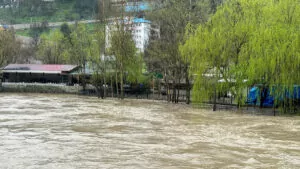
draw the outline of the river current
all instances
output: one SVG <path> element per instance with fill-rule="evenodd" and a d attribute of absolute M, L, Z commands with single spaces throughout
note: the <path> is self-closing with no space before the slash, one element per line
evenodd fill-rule
<path fill-rule="evenodd" d="M 169 104 L 163 102 L 142 100 L 103 100 L 92 97 L 84 97 L 72 95 L 15 94 L 0 94 L 0 168 L 23 169 L 55 169 L 92 168 L 153 169 L 187 169 L 210 168 L 300 168 L 300 117 L 283 117 L 261 116 L 221 111 L 213 112 L 209 110 L 193 108 L 189 106 Z"/>

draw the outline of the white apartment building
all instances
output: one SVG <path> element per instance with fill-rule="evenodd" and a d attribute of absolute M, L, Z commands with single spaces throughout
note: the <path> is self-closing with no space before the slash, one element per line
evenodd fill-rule
<path fill-rule="evenodd" d="M 132 32 L 132 37 L 139 52 L 144 53 L 145 49 L 147 46 L 149 39 L 150 36 L 151 22 L 142 18 L 136 18 L 130 19 L 132 18 L 128 18 L 124 21 L 127 26 L 128 24 L 128 30 Z M 111 23 L 109 23 L 106 27 L 106 48 L 108 48 L 111 46 L 110 41 L 112 33 L 116 28 L 115 25 L 117 24 L 113 22 Z"/>
<path fill-rule="evenodd" d="M 135 40 L 136 47 L 140 52 L 144 53 L 145 49 L 147 46 L 149 41 L 151 25 L 150 21 L 146 20 L 142 18 L 135 18 L 134 21 L 132 29 L 132 34 L 134 42 Z"/>

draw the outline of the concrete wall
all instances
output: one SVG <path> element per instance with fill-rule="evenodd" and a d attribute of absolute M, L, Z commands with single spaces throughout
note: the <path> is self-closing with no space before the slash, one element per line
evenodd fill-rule
<path fill-rule="evenodd" d="M 63 93 L 78 94 L 82 89 L 82 87 L 78 85 L 71 86 L 67 86 L 64 84 L 55 84 L 47 83 L 49 84 L 35 83 L 8 83 L 4 82 L 6 83 L 2 83 L 2 87 L 0 86 L 1 91 L 4 92 L 11 92 L 38 93 Z"/>

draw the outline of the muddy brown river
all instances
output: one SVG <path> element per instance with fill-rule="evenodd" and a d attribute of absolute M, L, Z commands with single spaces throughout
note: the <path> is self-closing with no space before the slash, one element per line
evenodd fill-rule
<path fill-rule="evenodd" d="M 86 169 L 109 168 L 134 169 L 156 169 L 160 168 L 167 169 L 229 168 L 279 168 L 296 169 L 300 168 L 300 117 L 282 117 L 260 116 L 230 112 L 215 111 L 196 109 L 183 105 L 175 105 L 157 101 L 135 100 L 102 100 L 92 97 L 85 97 L 70 95 L 15 94 L 0 94 L 0 169 L 71 169 L 82 168 Z"/>

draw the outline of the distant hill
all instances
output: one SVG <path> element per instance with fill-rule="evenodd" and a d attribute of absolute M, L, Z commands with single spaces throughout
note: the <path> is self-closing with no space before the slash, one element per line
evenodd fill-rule
<path fill-rule="evenodd" d="M 97 0 L 18 0 L 12 1 L 4 0 L 0 0 L 0 24 L 16 24 L 21 23 L 40 22 L 45 21 L 52 22 L 65 21 L 69 21 L 87 19 L 94 19 L 98 10 L 98 5 Z"/>

